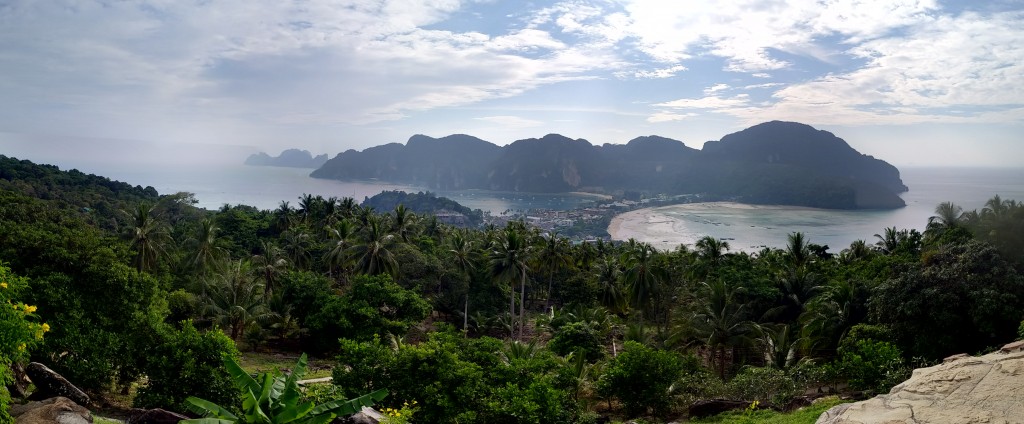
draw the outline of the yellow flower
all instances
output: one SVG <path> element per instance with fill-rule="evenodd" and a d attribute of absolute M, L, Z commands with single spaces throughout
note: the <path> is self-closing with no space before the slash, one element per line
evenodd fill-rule
<path fill-rule="evenodd" d="M 5 282 L 0 282 L 0 288 L 6 289 L 7 287 L 8 289 L 8 284 Z"/>
<path fill-rule="evenodd" d="M 43 323 L 41 327 L 43 332 L 47 332 L 50 330 L 50 326 L 46 323 Z"/>
<path fill-rule="evenodd" d="M 36 311 L 37 309 L 37 307 L 36 306 L 26 305 L 24 307 L 25 312 L 28 313 L 32 313 Z"/>
<path fill-rule="evenodd" d="M 24 351 L 26 349 L 26 345 L 25 343 L 21 343 L 18 347 L 19 352 L 20 351 Z"/>

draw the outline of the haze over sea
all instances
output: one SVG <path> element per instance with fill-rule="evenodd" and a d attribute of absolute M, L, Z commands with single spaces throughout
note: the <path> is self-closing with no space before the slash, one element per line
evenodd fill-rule
<path fill-rule="evenodd" d="M 923 229 L 938 203 L 950 200 L 967 210 L 980 209 L 986 200 L 997 194 L 1003 198 L 1024 201 L 1024 168 L 941 168 L 901 167 L 901 177 L 910 190 L 902 195 L 908 207 L 886 211 L 843 211 L 771 206 L 739 207 L 721 204 L 671 206 L 635 211 L 623 217 L 628 223 L 612 235 L 624 239 L 631 237 L 648 242 L 661 249 L 673 249 L 681 243 L 691 244 L 705 235 L 726 239 L 734 251 L 757 251 L 762 246 L 780 247 L 785 245 L 787 234 L 796 231 L 804 232 L 812 243 L 829 245 L 833 252 L 837 252 L 856 239 L 874 240 L 873 235 L 889 227 Z M 374 182 L 347 182 L 309 178 L 310 169 L 250 166 L 222 161 L 223 157 L 244 158 L 239 151 L 223 152 L 217 160 L 193 161 L 191 165 L 156 163 L 134 164 L 130 161 L 84 161 L 56 152 L 38 157 L 11 150 L 14 156 L 42 163 L 52 163 L 64 169 L 72 168 L 141 186 L 151 185 L 164 195 L 182 191 L 194 193 L 200 207 L 215 209 L 225 204 L 246 204 L 262 209 L 274 209 L 284 200 L 296 206 L 299 196 L 305 193 L 342 197 L 352 197 L 359 201 L 385 190 L 423 191 L 422 187 Z M 542 208 L 563 210 L 573 208 L 591 200 L 589 196 L 511 193 L 480 191 L 437 192 L 471 208 L 499 214 L 507 210 Z"/>

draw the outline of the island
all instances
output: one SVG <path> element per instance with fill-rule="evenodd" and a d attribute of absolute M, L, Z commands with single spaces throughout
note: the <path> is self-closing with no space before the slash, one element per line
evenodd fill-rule
<path fill-rule="evenodd" d="M 591 192 L 626 197 L 697 195 L 742 203 L 802 206 L 833 209 L 892 209 L 906 206 L 898 194 L 906 191 L 898 169 L 886 162 L 858 152 L 834 134 L 801 123 L 774 121 L 760 124 L 706 143 L 701 150 L 688 147 L 681 141 L 658 136 L 637 137 L 624 144 L 595 145 L 583 139 L 573 139 L 557 134 L 515 141 L 503 147 L 472 136 L 460 134 L 439 138 L 415 135 L 405 144 L 391 143 L 358 151 L 349 149 L 329 160 L 310 174 L 315 178 L 346 180 L 373 180 L 415 185 L 443 191 L 473 189 L 534 193 Z"/>
<path fill-rule="evenodd" d="M 270 156 L 264 152 L 260 152 L 249 156 L 244 163 L 253 166 L 272 166 L 302 168 L 318 168 L 328 161 L 328 157 L 325 153 L 314 157 L 309 151 L 296 149 L 287 149 L 277 156 Z"/>

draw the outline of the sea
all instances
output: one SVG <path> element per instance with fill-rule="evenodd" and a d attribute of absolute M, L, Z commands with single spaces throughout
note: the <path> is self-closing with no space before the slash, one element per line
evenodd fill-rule
<path fill-rule="evenodd" d="M 739 208 L 713 204 L 696 210 L 685 205 L 657 208 L 663 224 L 645 234 L 643 228 L 630 236 L 664 249 L 671 249 L 681 243 L 690 244 L 706 234 L 728 241 L 734 250 L 757 251 L 763 246 L 783 247 L 790 232 L 803 232 L 811 242 L 828 246 L 837 252 L 859 238 L 871 242 L 888 227 L 923 230 L 939 202 L 952 201 L 966 210 L 979 209 L 993 196 L 1024 201 L 1024 168 L 940 168 L 906 167 L 900 169 L 902 179 L 910 190 L 901 195 L 908 206 L 894 210 L 871 210 L 841 211 L 779 206 L 775 207 Z M 384 190 L 430 191 L 423 187 L 371 181 L 346 182 L 310 178 L 311 169 L 202 163 L 193 165 L 107 161 L 103 163 L 76 163 L 73 157 L 48 161 L 24 157 L 38 162 L 55 164 L 64 169 L 72 168 L 141 186 L 152 186 L 162 194 L 193 192 L 200 208 L 216 209 L 224 205 L 246 204 L 262 209 L 275 209 L 285 200 L 294 206 L 303 194 L 354 198 L 359 202 Z M 584 194 L 537 194 L 468 190 L 464 191 L 434 191 L 439 195 L 451 198 L 465 206 L 498 215 L 504 213 L 534 209 L 568 210 L 593 202 L 594 197 Z M 676 236 L 666 239 L 665 231 L 668 225 Z"/>
<path fill-rule="evenodd" d="M 1003 199 L 1024 200 L 1024 168 L 908 168 L 900 168 L 902 181 L 910 190 L 900 195 L 908 206 L 892 210 L 830 210 L 784 206 L 759 206 L 753 207 L 724 203 L 666 206 L 643 211 L 639 214 L 647 225 L 634 225 L 625 236 L 649 243 L 661 249 L 673 249 L 682 243 L 691 246 L 702 237 L 711 236 L 728 242 L 732 251 L 755 252 L 764 247 L 785 247 L 789 233 L 802 232 L 811 243 L 829 246 L 831 252 L 837 252 L 859 239 L 874 243 L 885 228 L 914 229 L 923 232 L 938 203 L 950 201 L 966 210 L 980 210 L 989 199 L 998 194 Z"/>

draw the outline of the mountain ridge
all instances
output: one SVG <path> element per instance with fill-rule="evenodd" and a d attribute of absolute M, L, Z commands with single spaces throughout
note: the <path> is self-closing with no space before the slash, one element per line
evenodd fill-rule
<path fill-rule="evenodd" d="M 271 156 L 264 152 L 260 152 L 249 156 L 244 163 L 245 165 L 258 166 L 273 166 L 303 168 L 318 168 L 328 161 L 328 154 L 322 154 L 314 157 L 309 151 L 297 149 L 286 149 L 277 156 Z"/>
<path fill-rule="evenodd" d="M 593 191 L 607 193 L 630 191 L 672 194 L 705 194 L 711 197 L 761 204 L 775 204 L 840 209 L 890 209 L 906 206 L 898 194 L 907 190 L 900 177 L 898 169 L 882 160 L 858 152 L 842 139 L 829 132 L 796 122 L 770 121 L 724 136 L 720 140 L 707 142 L 702 149 L 692 149 L 679 140 L 654 135 L 637 137 L 624 144 L 595 145 L 582 138 L 575 139 L 558 134 L 518 140 L 503 147 L 464 133 L 435 138 L 420 134 L 410 137 L 406 144 L 392 143 L 368 148 L 362 151 L 350 150 L 340 153 L 312 172 L 311 177 L 344 180 L 376 179 L 389 182 L 421 185 L 436 190 L 486 189 L 500 191 L 547 192 Z"/>

